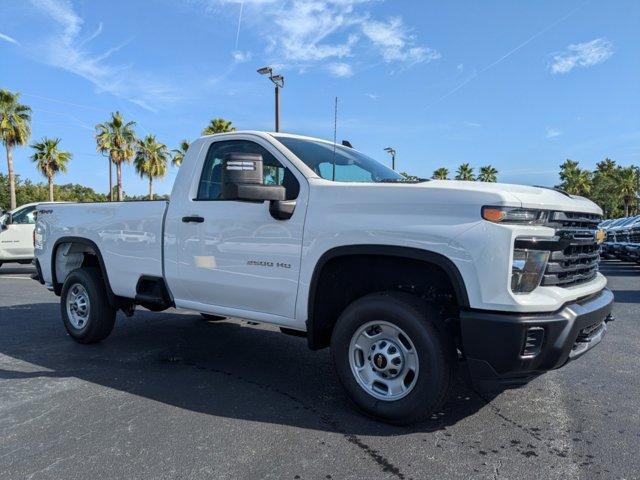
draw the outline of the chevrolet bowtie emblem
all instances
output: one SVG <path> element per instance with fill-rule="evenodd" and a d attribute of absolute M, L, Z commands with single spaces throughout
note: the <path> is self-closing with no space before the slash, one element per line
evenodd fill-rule
<path fill-rule="evenodd" d="M 602 244 L 604 241 L 606 237 L 606 233 L 604 229 L 600 229 L 596 231 L 595 236 L 595 237 L 597 244 Z"/>

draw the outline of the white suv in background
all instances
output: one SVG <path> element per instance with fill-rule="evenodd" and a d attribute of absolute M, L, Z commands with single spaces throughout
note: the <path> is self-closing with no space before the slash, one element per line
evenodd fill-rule
<path fill-rule="evenodd" d="M 19 207 L 0 216 L 0 267 L 4 263 L 21 263 L 26 264 L 31 263 L 34 257 L 33 238 L 33 233 L 36 221 L 36 207 L 40 204 L 36 203 L 31 203 Z"/>

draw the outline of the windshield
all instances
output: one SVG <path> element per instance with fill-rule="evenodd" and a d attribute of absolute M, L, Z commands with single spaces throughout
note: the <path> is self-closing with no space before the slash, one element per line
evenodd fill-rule
<path fill-rule="evenodd" d="M 280 142 L 317 174 L 324 179 L 342 182 L 390 183 L 415 183 L 375 160 L 351 148 L 315 140 L 275 135 L 276 139 Z"/>

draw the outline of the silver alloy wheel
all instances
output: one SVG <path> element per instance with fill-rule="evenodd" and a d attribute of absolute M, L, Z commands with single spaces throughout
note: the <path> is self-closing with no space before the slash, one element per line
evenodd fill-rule
<path fill-rule="evenodd" d="M 66 308 L 69 321 L 74 328 L 79 330 L 85 327 L 89 319 L 90 311 L 90 302 L 88 293 L 84 286 L 79 283 L 75 283 L 68 289 L 66 300 Z"/>
<path fill-rule="evenodd" d="M 349 358 L 351 370 L 357 382 L 367 393 L 380 400 L 391 401 L 399 400 L 411 392 L 417 382 L 419 370 L 418 354 L 413 343 L 410 338 L 402 329 L 391 323 L 384 321 L 371 321 L 360 327 L 352 337 L 349 348 Z"/>

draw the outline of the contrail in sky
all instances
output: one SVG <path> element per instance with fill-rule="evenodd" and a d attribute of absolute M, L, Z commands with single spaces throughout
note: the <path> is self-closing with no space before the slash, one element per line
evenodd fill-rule
<path fill-rule="evenodd" d="M 534 40 L 548 31 L 572 15 L 585 6 L 589 2 L 587 1 L 577 7 L 555 21 L 546 27 L 539 31 L 493 62 L 474 74 L 466 80 L 454 88 L 437 99 L 426 107 L 426 110 L 438 104 L 471 82 L 481 74 L 497 65 L 530 43 Z"/>
<path fill-rule="evenodd" d="M 237 29 L 235 44 L 235 48 L 236 52 L 238 50 L 239 38 L 240 31 L 242 18 L 244 1 L 243 3 L 242 1 L 240 4 L 240 9 L 238 22 Z"/>

